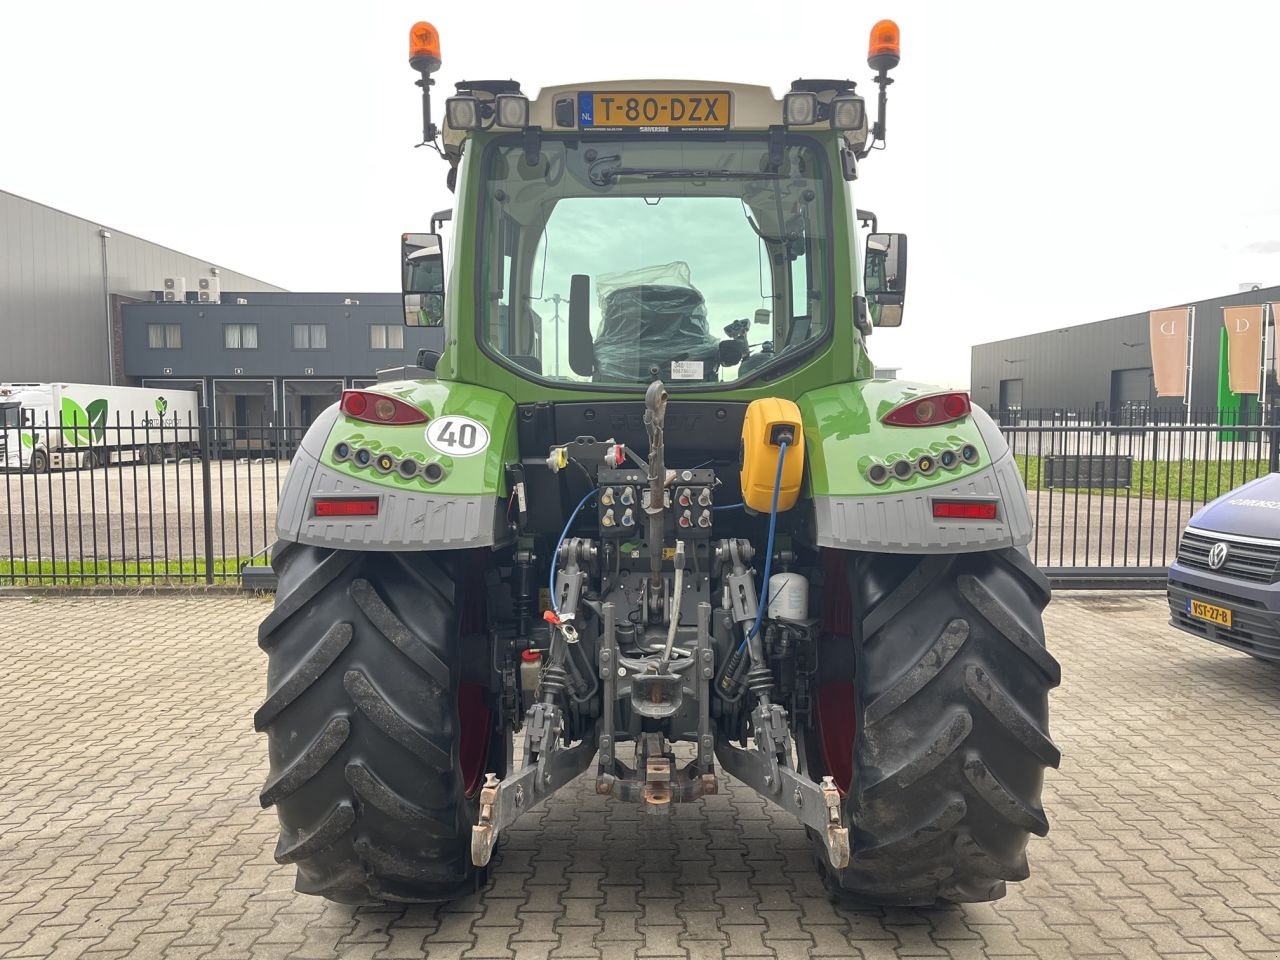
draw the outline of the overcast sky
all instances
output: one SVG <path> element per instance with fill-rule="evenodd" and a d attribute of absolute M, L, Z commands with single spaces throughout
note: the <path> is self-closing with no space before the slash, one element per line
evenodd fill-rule
<path fill-rule="evenodd" d="M 451 205 L 441 160 L 412 146 L 421 130 L 417 94 L 406 60 L 408 26 L 417 18 L 432 19 L 443 36 L 442 90 L 463 78 L 515 77 L 528 93 L 551 83 L 646 77 L 681 77 L 769 84 L 780 95 L 798 75 L 869 80 L 865 35 L 876 18 L 893 16 L 903 28 L 903 59 L 891 90 L 887 149 L 864 162 L 856 202 L 879 213 L 882 228 L 910 234 L 910 267 L 904 328 L 877 332 L 869 343 L 876 361 L 914 379 L 966 385 L 970 344 L 1233 292 L 1240 282 L 1280 283 L 1280 138 L 1275 115 L 1280 5 L 1250 1 L 1203 4 L 890 1 L 794 5 L 755 2 L 509 3 L 342 2 L 48 3 L 0 5 L 0 187 L 295 290 L 387 290 L 397 288 L 398 233 L 426 227 L 431 211 Z"/>

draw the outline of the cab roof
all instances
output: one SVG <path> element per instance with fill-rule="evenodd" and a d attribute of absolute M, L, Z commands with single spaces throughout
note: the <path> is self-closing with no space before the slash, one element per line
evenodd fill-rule
<path fill-rule="evenodd" d="M 458 91 L 485 100 L 491 100 L 499 93 L 518 93 L 529 97 L 529 123 L 549 134 L 584 129 L 579 123 L 579 97 L 584 94 L 633 93 L 727 93 L 729 98 L 728 121 L 721 129 L 749 131 L 762 131 L 781 125 L 783 118 L 783 102 L 769 86 L 722 81 L 666 79 L 589 81 L 545 87 L 532 96 L 523 93 L 515 81 L 465 81 L 457 84 Z M 822 99 L 827 100 L 838 88 L 852 90 L 854 86 L 850 81 L 795 81 L 806 89 L 823 89 Z M 452 129 L 445 120 L 441 130 L 445 144 L 457 150 L 466 135 L 466 131 Z M 829 128 L 827 123 L 813 125 Z"/>

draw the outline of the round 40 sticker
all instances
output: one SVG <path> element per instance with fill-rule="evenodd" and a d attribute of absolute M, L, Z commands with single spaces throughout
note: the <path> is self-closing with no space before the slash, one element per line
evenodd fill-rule
<path fill-rule="evenodd" d="M 431 421 L 425 432 L 426 442 L 435 450 L 453 457 L 464 457 L 477 454 L 487 449 L 491 437 L 486 427 L 477 421 L 468 417 L 456 415 L 446 415 Z"/>

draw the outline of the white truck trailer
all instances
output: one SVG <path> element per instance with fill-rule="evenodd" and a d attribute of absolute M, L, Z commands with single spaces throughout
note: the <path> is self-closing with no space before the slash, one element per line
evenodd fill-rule
<path fill-rule="evenodd" d="M 107 465 L 118 458 L 155 463 L 187 454 L 198 447 L 198 397 L 194 391 L 68 383 L 0 383 L 0 461 L 5 469 L 43 472 L 53 468 L 81 468 Z"/>

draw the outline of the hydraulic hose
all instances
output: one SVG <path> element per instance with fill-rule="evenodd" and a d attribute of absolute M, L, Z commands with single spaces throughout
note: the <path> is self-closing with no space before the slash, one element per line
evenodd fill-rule
<path fill-rule="evenodd" d="M 554 613 L 559 614 L 559 609 L 556 597 L 555 582 L 559 552 L 580 510 L 597 491 L 593 488 L 583 497 L 571 513 L 557 542 L 556 548 L 550 561 L 549 589 L 551 608 Z"/>
<path fill-rule="evenodd" d="M 768 602 L 768 585 L 770 576 L 775 537 L 781 479 L 788 442 L 785 438 L 780 443 L 771 508 L 763 575 L 756 618 L 750 630 L 744 638 L 738 649 L 741 651 L 748 647 L 749 641 L 758 634 Z"/>
<path fill-rule="evenodd" d="M 683 589 L 684 565 L 677 565 L 675 570 L 670 619 L 664 651 L 660 662 L 659 673 L 664 673 L 671 658 L 678 626 Z"/>

